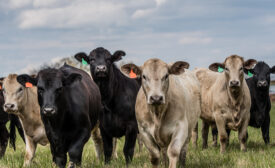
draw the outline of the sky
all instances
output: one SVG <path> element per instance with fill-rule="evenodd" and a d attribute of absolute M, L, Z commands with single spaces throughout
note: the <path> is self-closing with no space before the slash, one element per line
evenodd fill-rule
<path fill-rule="evenodd" d="M 23 73 L 30 69 L 59 59 L 59 58 L 72 56 L 78 52 L 89 52 L 98 47 L 103 47 L 113 53 L 117 50 L 123 50 L 127 53 L 123 60 L 133 62 L 138 65 L 142 65 L 147 60 L 151 58 L 159 58 L 166 62 L 187 61 L 192 69 L 196 67 L 207 67 L 214 62 L 223 62 L 226 57 L 233 54 L 237 54 L 247 59 L 252 58 L 266 62 L 271 66 L 275 65 L 275 0 L 270 0 L 0 0 L 0 76 L 4 76 L 10 73 Z"/>

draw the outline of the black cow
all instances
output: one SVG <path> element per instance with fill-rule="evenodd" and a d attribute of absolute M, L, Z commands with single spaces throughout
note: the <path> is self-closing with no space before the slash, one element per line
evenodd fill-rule
<path fill-rule="evenodd" d="M 104 113 L 100 117 L 100 122 L 101 134 L 103 139 L 104 147 L 105 163 L 109 163 L 111 156 L 113 147 L 112 140 L 113 137 L 121 137 L 125 135 L 125 142 L 123 150 L 127 165 L 131 161 L 133 157 L 135 144 L 138 131 L 137 123 L 135 115 L 135 105 L 137 93 L 140 87 L 140 84 L 138 84 L 137 80 L 126 77 L 117 67 L 114 62 L 121 60 L 125 53 L 124 51 L 116 51 L 113 55 L 107 50 L 101 47 L 97 48 L 90 52 L 89 57 L 84 53 L 79 53 L 74 56 L 78 61 L 83 62 L 90 64 L 90 68 L 91 74 L 94 80 L 99 87 L 102 97 L 102 102 L 104 106 Z"/>
<path fill-rule="evenodd" d="M 2 90 L 2 84 L 3 78 L 0 78 L 0 158 L 2 158 L 4 156 L 8 142 L 9 138 L 10 140 L 10 144 L 15 151 L 16 149 L 16 144 L 15 146 L 16 136 L 16 127 L 20 135 L 24 142 L 25 142 L 23 129 L 18 117 L 12 114 L 7 114 L 9 113 L 4 112 L 3 108 L 4 102 L 4 98 Z M 10 122 L 10 134 L 8 131 L 6 127 L 6 125 L 9 120 Z"/>
<path fill-rule="evenodd" d="M 49 140 L 54 163 L 58 166 L 62 168 L 66 166 L 67 158 L 67 151 L 70 159 L 69 167 L 74 167 L 81 164 L 82 153 L 84 145 L 89 139 L 91 132 L 97 123 L 99 114 L 102 109 L 101 98 L 99 90 L 95 83 L 93 82 L 91 77 L 85 72 L 81 70 L 65 64 L 59 69 L 48 68 L 40 71 L 35 79 L 27 75 L 21 75 L 17 77 L 17 81 L 23 85 L 27 82 L 29 82 L 38 87 L 38 101 L 42 111 L 40 112 L 42 120 L 45 126 L 46 133 Z"/>
<path fill-rule="evenodd" d="M 258 62 L 253 69 L 249 70 L 253 75 L 253 77 L 245 79 L 249 88 L 251 97 L 251 102 L 250 117 L 249 126 L 251 126 L 257 128 L 261 128 L 262 134 L 263 139 L 266 144 L 269 144 L 270 140 L 269 132 L 270 126 L 270 113 L 271 105 L 269 93 L 270 81 L 270 73 L 275 73 L 275 67 L 274 65 L 271 69 L 265 62 Z M 213 128 L 212 133 L 212 134 L 214 138 L 217 134 L 217 129 Z M 227 130 L 228 135 L 230 135 L 230 130 Z M 247 74 L 249 73 L 246 69 L 245 72 Z"/>
<path fill-rule="evenodd" d="M 265 62 L 258 62 L 255 67 L 251 70 L 253 77 L 246 79 L 250 92 L 251 96 L 251 107 L 250 114 L 251 112 L 249 126 L 255 127 L 257 128 L 261 128 L 263 140 L 267 145 L 270 141 L 269 133 L 270 121 L 270 114 L 271 104 L 269 95 L 270 79 L 270 73 L 275 73 L 275 67 L 274 65 L 271 69 Z"/>

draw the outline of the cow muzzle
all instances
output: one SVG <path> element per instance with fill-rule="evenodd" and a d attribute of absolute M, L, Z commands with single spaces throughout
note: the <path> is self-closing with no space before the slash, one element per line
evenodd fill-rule
<path fill-rule="evenodd" d="M 229 82 L 229 87 L 234 88 L 240 87 L 240 81 L 234 80 L 233 80 Z"/>
<path fill-rule="evenodd" d="M 150 96 L 149 100 L 149 104 L 154 105 L 160 105 L 166 103 L 164 101 L 164 97 L 162 96 L 156 95 L 152 95 L 154 96 Z"/>
<path fill-rule="evenodd" d="M 13 113 L 17 111 L 18 111 L 17 106 L 14 104 L 10 103 L 6 103 L 5 105 L 4 103 L 4 111 L 6 111 L 8 113 Z"/>
<path fill-rule="evenodd" d="M 56 113 L 56 109 L 52 107 L 47 107 L 42 109 L 44 110 L 42 111 L 44 115 L 49 116 L 51 116 L 55 114 Z"/>
<path fill-rule="evenodd" d="M 263 87 L 263 88 L 268 86 L 268 84 L 266 80 L 262 80 L 257 82 L 257 87 L 261 87 L 259 88 Z"/>
<path fill-rule="evenodd" d="M 104 65 L 98 65 L 97 67 L 96 65 L 95 71 L 95 75 L 98 77 L 106 77 L 107 75 L 107 67 Z"/>

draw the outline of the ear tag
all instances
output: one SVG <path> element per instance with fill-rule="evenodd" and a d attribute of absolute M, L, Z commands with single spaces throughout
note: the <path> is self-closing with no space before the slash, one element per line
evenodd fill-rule
<path fill-rule="evenodd" d="M 130 78 L 136 78 L 137 76 L 133 71 L 133 70 L 132 68 L 129 74 Z"/>
<path fill-rule="evenodd" d="M 26 82 L 25 85 L 26 88 L 30 88 L 34 86 L 29 82 Z"/>
<path fill-rule="evenodd" d="M 218 68 L 218 72 L 220 72 L 220 73 L 224 71 L 224 69 L 219 66 Z"/>
<path fill-rule="evenodd" d="M 249 76 L 247 77 L 252 77 L 253 75 L 249 70 L 247 75 Z"/>
<path fill-rule="evenodd" d="M 0 84 L 0 90 L 2 90 L 2 86 Z"/>
<path fill-rule="evenodd" d="M 82 59 L 82 63 L 83 65 L 87 65 L 88 64 L 86 60 L 85 61 L 83 57 Z"/>

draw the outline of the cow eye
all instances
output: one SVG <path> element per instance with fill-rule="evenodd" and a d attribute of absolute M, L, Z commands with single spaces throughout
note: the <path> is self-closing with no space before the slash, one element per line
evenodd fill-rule
<path fill-rule="evenodd" d="M 45 89 L 39 88 L 38 87 L 38 92 L 41 96 L 43 94 L 44 90 Z"/>
<path fill-rule="evenodd" d="M 142 77 L 145 81 L 146 79 L 145 75 L 142 75 Z"/>
<path fill-rule="evenodd" d="M 225 71 L 229 71 L 229 69 L 225 67 Z"/>
<path fill-rule="evenodd" d="M 19 93 L 23 91 L 22 87 L 20 87 L 17 92 Z"/>
<path fill-rule="evenodd" d="M 169 76 L 167 73 L 163 78 L 162 80 L 167 80 Z"/>
<path fill-rule="evenodd" d="M 243 67 L 242 67 L 238 70 L 241 71 L 243 70 Z"/>

